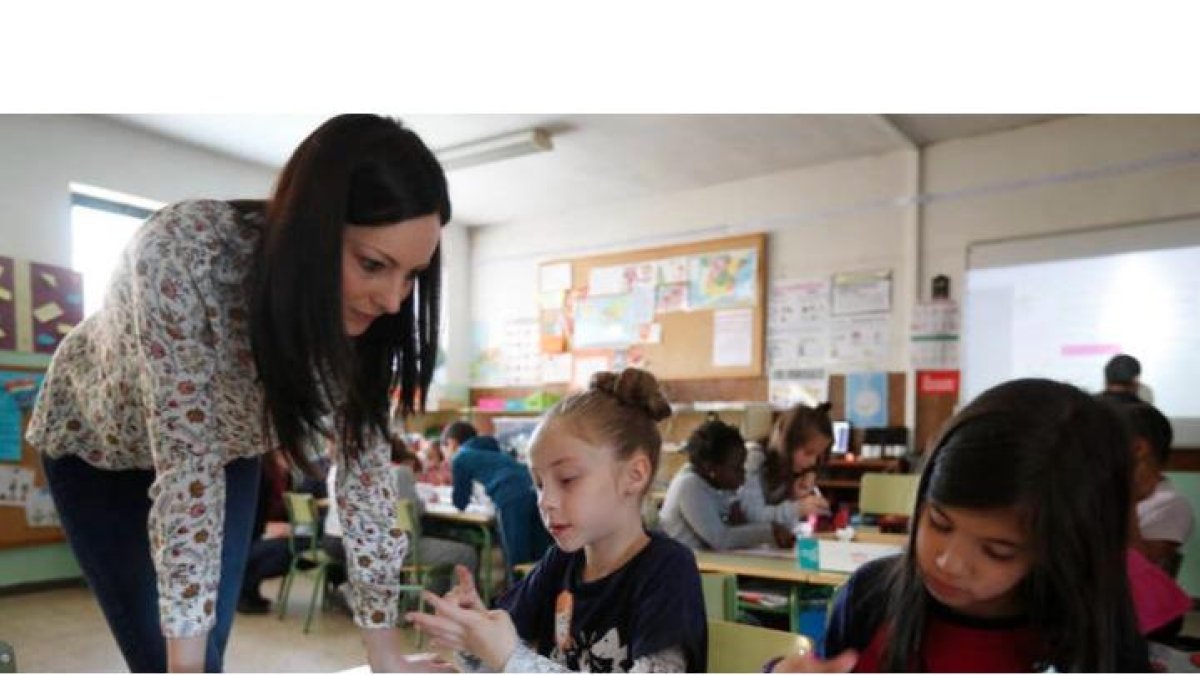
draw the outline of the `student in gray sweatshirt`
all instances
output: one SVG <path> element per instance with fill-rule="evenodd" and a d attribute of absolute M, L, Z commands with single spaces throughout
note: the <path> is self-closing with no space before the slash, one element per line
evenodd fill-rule
<path fill-rule="evenodd" d="M 731 494 L 745 482 L 746 447 L 740 432 L 734 427 L 716 420 L 704 423 L 691 434 L 685 447 L 690 462 L 671 480 L 660 515 L 660 527 L 668 535 L 692 548 L 721 550 L 754 547 L 764 544 L 790 546 L 792 536 L 787 528 L 777 523 L 747 523 Z"/>

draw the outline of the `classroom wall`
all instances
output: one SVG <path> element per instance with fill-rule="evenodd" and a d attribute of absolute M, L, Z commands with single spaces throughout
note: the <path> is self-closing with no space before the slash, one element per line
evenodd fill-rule
<path fill-rule="evenodd" d="M 1010 131 L 935 144 L 929 147 L 767 175 L 731 183 L 515 223 L 472 229 L 471 320 L 475 326 L 535 315 L 536 264 L 539 260 L 577 255 L 596 250 L 623 250 L 760 229 L 771 233 L 769 275 L 771 279 L 891 266 L 897 279 L 890 368 L 906 370 L 909 314 L 918 292 L 927 300 L 929 279 L 940 272 L 952 277 L 954 298 L 961 299 L 967 251 L 971 243 L 1185 217 L 1200 212 L 1200 116 L 1101 116 L 1072 117 Z"/>
<path fill-rule="evenodd" d="M 0 254 L 66 266 L 71 262 L 69 182 L 78 182 L 167 203 L 188 198 L 250 198 L 266 196 L 277 172 L 267 167 L 234 159 L 165 139 L 95 115 L 0 115 L 0 204 L 4 204 L 4 214 L 0 221 Z"/>
<path fill-rule="evenodd" d="M 836 272 L 887 267 L 897 272 L 897 297 L 912 285 L 903 277 L 915 267 L 904 260 L 915 256 L 912 207 L 901 204 L 905 195 L 913 192 L 916 174 L 915 151 L 898 152 L 784 172 L 636 201 L 606 205 L 508 225 L 471 228 L 471 321 L 477 326 L 536 316 L 537 273 L 539 261 L 606 251 L 636 249 L 756 231 L 770 232 L 768 270 L 770 278 L 829 275 Z M 903 365 L 906 312 L 893 312 L 893 368 Z"/>
<path fill-rule="evenodd" d="M 929 199 L 922 211 L 921 258 L 924 297 L 928 297 L 928 279 L 941 272 L 951 276 L 956 298 L 962 290 L 967 248 L 971 243 L 1172 219 L 1200 214 L 1200 116 L 1101 115 L 1069 118 L 1006 132 L 936 144 L 923 153 L 924 190 Z"/>

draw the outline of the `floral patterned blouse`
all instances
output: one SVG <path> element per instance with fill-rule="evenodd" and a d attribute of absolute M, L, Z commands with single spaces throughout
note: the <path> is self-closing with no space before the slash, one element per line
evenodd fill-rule
<path fill-rule="evenodd" d="M 113 276 L 104 307 L 67 335 L 54 355 L 28 429 L 27 441 L 51 458 L 74 454 L 95 467 L 111 470 L 154 469 L 148 527 L 157 574 L 163 634 L 168 638 L 191 637 L 212 629 L 219 580 L 225 499 L 224 465 L 235 459 L 263 454 L 269 448 L 260 422 L 264 396 L 257 379 L 249 340 L 247 282 L 261 230 L 261 219 L 244 217 L 227 202 L 211 201 L 182 202 L 159 210 L 133 238 Z M 339 474 L 338 502 L 356 598 L 355 619 L 363 627 L 399 626 L 399 572 L 409 541 L 395 528 L 389 444 L 378 438 L 357 461 Z"/>

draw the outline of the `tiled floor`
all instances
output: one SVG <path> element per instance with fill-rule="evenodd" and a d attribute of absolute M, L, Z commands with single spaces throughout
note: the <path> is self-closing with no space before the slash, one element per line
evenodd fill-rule
<path fill-rule="evenodd" d="M 0 596 L 0 639 L 14 645 L 19 670 L 25 672 L 127 672 L 127 667 L 96 604 L 85 587 L 80 586 L 34 593 Z M 305 635 L 302 630 L 311 585 L 303 577 L 294 584 L 287 616 L 281 622 L 273 615 L 237 615 L 226 655 L 225 670 L 229 672 L 330 672 L 358 667 L 366 662 L 359 632 L 348 615 L 336 609 L 320 612 L 309 635 Z M 279 586 L 270 582 L 263 585 L 263 594 L 273 599 Z M 410 640 L 411 651 L 430 651 L 417 649 Z"/>
<path fill-rule="evenodd" d="M 34 593 L 0 596 L 0 639 L 11 643 L 16 651 L 19 670 L 25 672 L 122 672 L 128 670 L 88 589 L 79 586 Z M 336 609 L 320 612 L 309 635 L 302 634 L 302 628 L 311 586 L 305 577 L 295 583 L 287 617 L 281 622 L 273 614 L 256 616 L 238 615 L 227 652 L 225 665 L 228 672 L 333 672 L 362 666 L 366 661 L 358 630 L 346 614 Z M 1188 614 L 1183 633 L 1189 635 L 1200 635 L 1200 611 Z M 263 594 L 273 598 L 278 586 L 270 582 L 263 585 Z M 429 651 L 428 647 L 417 650 L 412 633 L 406 633 L 411 651 Z"/>

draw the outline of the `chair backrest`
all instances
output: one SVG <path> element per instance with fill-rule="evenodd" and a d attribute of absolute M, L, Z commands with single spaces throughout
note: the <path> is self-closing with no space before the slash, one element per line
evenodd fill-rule
<path fill-rule="evenodd" d="M 288 539 L 291 554 L 296 555 L 299 551 L 296 542 L 296 536 L 304 536 L 301 530 L 307 531 L 309 538 L 308 551 L 314 551 L 319 548 L 318 525 L 318 512 L 313 494 L 298 492 L 285 492 L 283 496 L 289 520 L 290 528 Z"/>
<path fill-rule="evenodd" d="M 802 652 L 812 653 L 813 649 L 812 640 L 802 635 L 755 626 L 709 619 L 708 624 L 708 672 L 760 673 L 765 663 L 774 658 Z"/>
<path fill-rule="evenodd" d="M 736 621 L 737 607 L 737 581 L 735 575 L 730 574 L 701 572 L 702 590 L 705 604 L 706 614 L 709 619 L 732 622 Z"/>
<path fill-rule="evenodd" d="M 399 499 L 396 504 L 396 511 L 395 528 L 409 535 L 408 558 L 413 566 L 420 567 L 420 549 L 421 527 L 420 518 L 416 504 L 411 499 Z"/>
<path fill-rule="evenodd" d="M 1194 517 L 1198 523 L 1188 541 L 1184 542 L 1179 551 L 1180 556 L 1178 573 L 1176 579 L 1180 586 L 1193 598 L 1200 597 L 1200 472 L 1173 472 L 1164 472 L 1177 492 L 1189 500 Z"/>
<path fill-rule="evenodd" d="M 866 514 L 883 515 L 898 515 L 907 516 L 911 515 L 915 502 L 919 476 L 914 474 L 898 474 L 866 473 L 862 475 L 859 500 L 859 511 Z"/>

